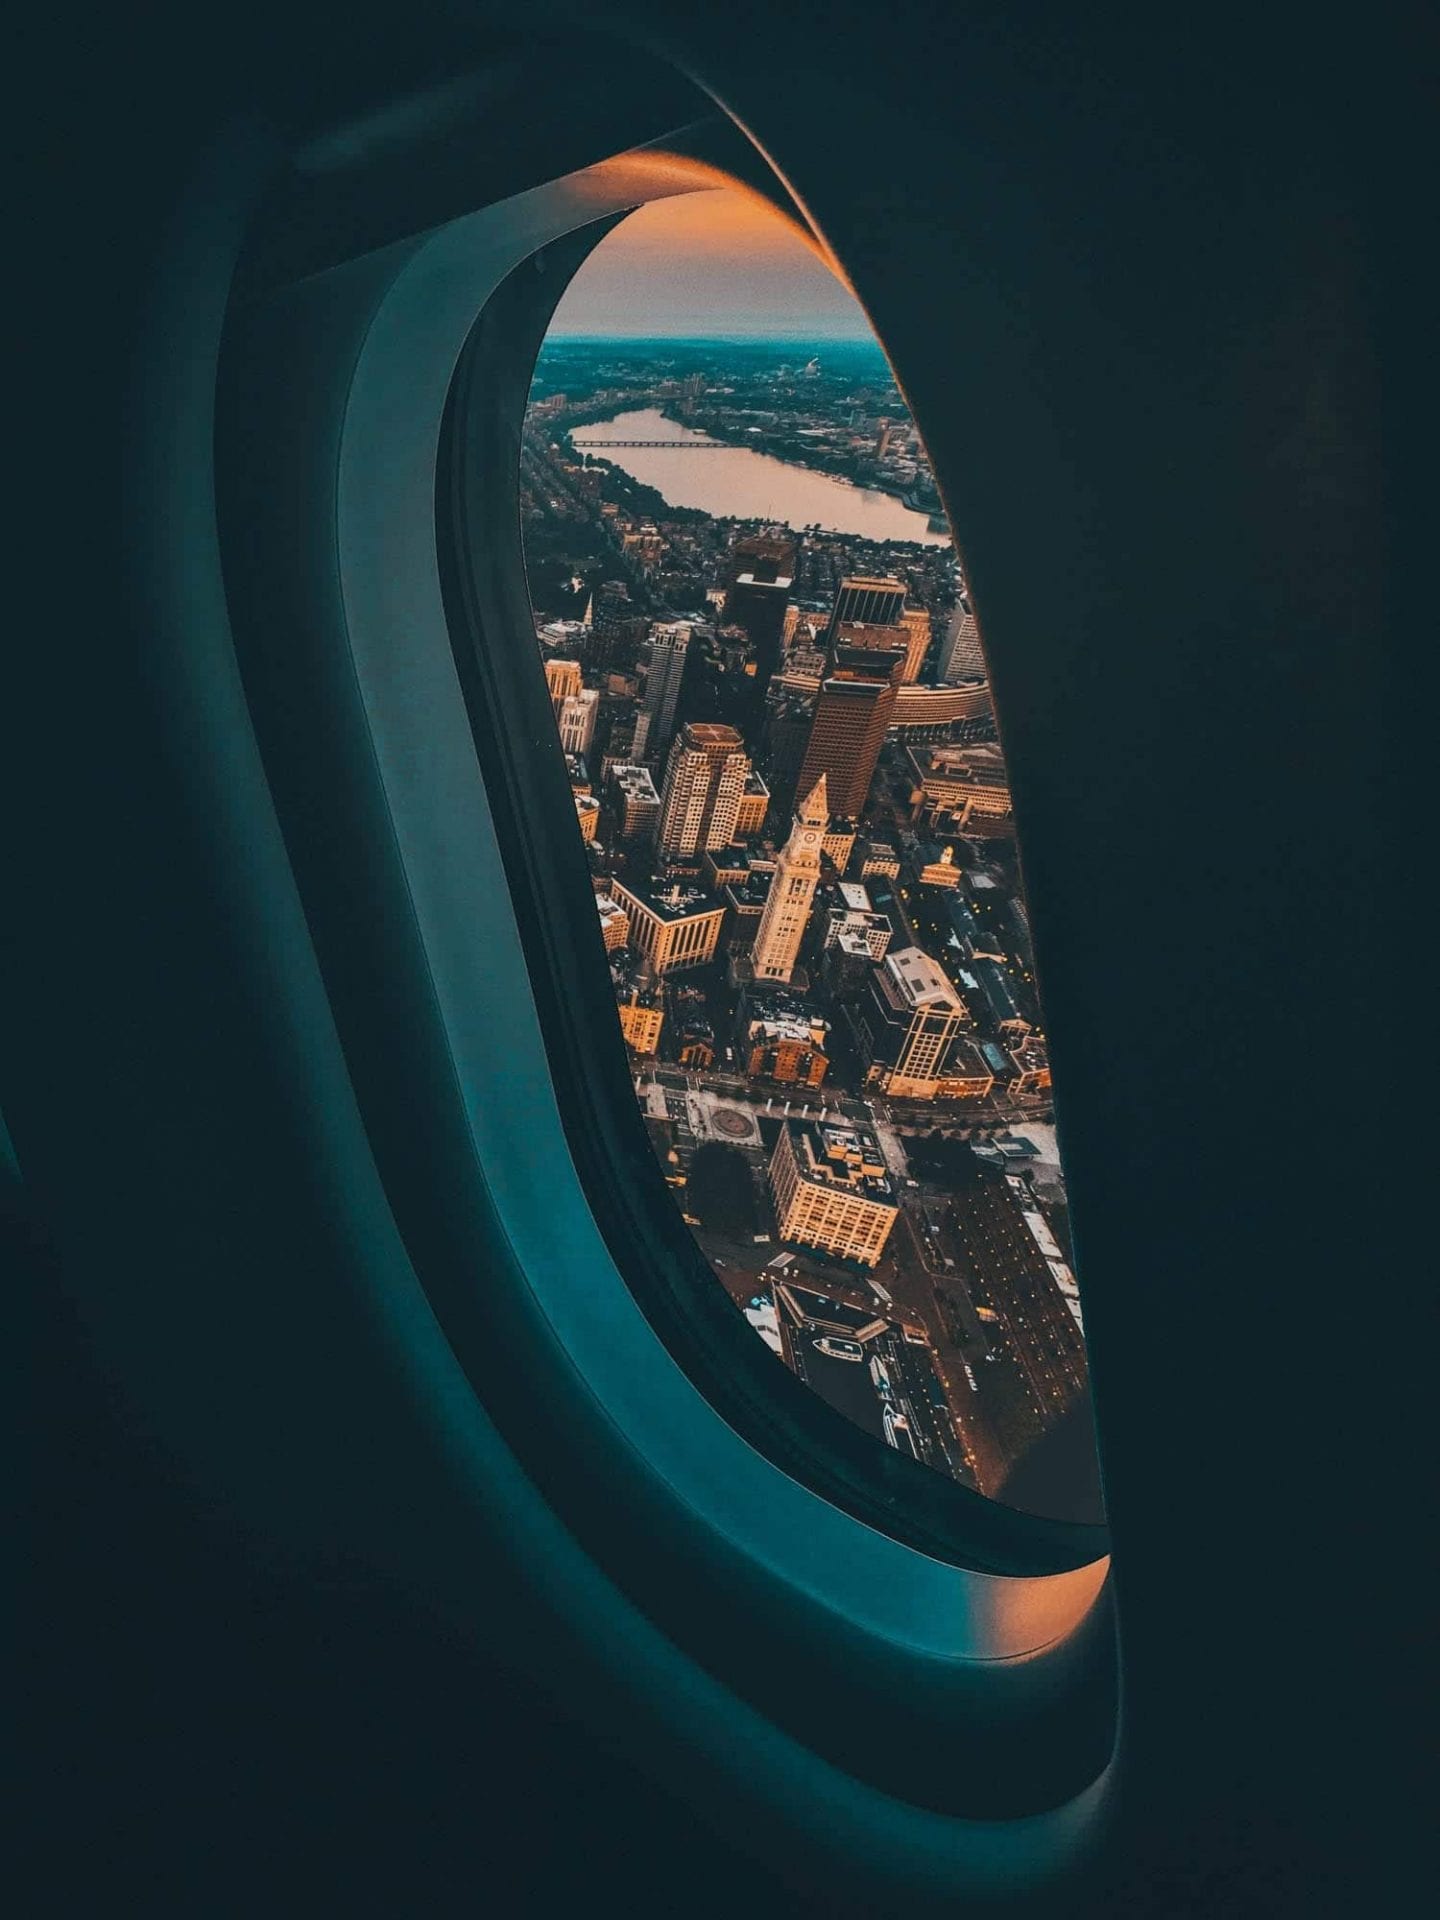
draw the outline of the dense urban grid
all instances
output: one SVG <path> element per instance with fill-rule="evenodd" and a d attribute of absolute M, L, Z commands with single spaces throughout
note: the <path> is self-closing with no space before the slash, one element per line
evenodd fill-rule
<path fill-rule="evenodd" d="M 638 1095 L 664 1176 L 723 1285 L 770 1349 L 829 1402 L 887 1443 L 987 1494 L 1055 1509 L 1075 1500 L 1034 1471 L 1058 1435 L 1071 1448 L 1091 1446 L 1084 1339 L 1051 1111 L 1050 1074 L 1007 790 L 975 615 L 920 442 L 881 354 L 860 344 L 550 341 L 538 366 L 521 448 L 523 530 L 536 627 Z M 917 531 L 904 541 L 676 507 L 624 469 L 639 409 L 649 436 L 694 462 L 736 446 L 904 503 Z"/>

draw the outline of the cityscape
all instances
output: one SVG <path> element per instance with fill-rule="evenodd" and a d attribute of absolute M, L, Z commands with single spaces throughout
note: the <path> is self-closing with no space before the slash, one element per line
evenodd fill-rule
<path fill-rule="evenodd" d="M 552 334 L 538 360 L 520 453 L 522 524 L 535 625 L 634 1082 L 658 1164 L 719 1283 L 779 1361 L 874 1438 L 990 1497 L 1066 1519 L 1100 1519 L 1081 1307 L 1053 1120 L 1051 1076 L 1010 803 L 975 610 L 920 438 L 882 353 L 872 340 L 585 338 Z"/>

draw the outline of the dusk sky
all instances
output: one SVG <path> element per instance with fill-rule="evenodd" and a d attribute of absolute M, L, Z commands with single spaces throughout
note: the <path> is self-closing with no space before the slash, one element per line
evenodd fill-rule
<path fill-rule="evenodd" d="M 872 339 L 868 321 L 848 291 L 785 222 L 755 197 L 731 191 L 708 190 L 652 202 L 630 216 L 598 246 L 578 272 L 559 305 L 550 330 L 551 336 L 600 335 L 643 337 L 763 336 L 808 339 Z"/>

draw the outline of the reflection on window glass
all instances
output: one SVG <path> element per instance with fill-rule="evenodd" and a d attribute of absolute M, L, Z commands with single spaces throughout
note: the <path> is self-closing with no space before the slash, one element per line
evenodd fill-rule
<path fill-rule="evenodd" d="M 636 1088 L 659 1164 L 718 1281 L 779 1360 L 875 1438 L 993 1497 L 1067 1518 L 1099 1518 L 1081 1314 L 1051 1108 L 1050 1073 L 1010 807 L 976 618 L 925 452 L 877 343 L 848 292 L 777 216 L 740 193 L 703 192 L 641 209 L 598 246 L 559 306 L 534 377 L 522 449 L 522 525 L 538 637 Z"/>

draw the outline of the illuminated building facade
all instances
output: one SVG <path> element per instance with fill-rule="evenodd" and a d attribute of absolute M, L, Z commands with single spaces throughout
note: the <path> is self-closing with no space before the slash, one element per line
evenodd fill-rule
<path fill-rule="evenodd" d="M 649 962 L 652 972 L 657 976 L 701 966 L 715 956 L 726 909 L 697 890 L 675 886 L 661 891 L 637 882 L 631 885 L 617 879 L 612 882 L 613 896 L 628 915 L 630 945 Z"/>
<path fill-rule="evenodd" d="M 780 1239 L 873 1268 L 879 1261 L 898 1213 L 894 1189 L 874 1133 L 861 1125 L 789 1120 L 782 1125 L 770 1163 L 769 1178 Z"/>
<path fill-rule="evenodd" d="M 719 724 L 686 724 L 674 741 L 667 764 L 656 844 L 661 859 L 673 860 L 729 845 L 735 840 L 741 804 L 751 769 L 741 736 L 735 728 Z"/>
<path fill-rule="evenodd" d="M 758 981 L 789 982 L 794 969 L 819 877 L 823 836 L 827 821 L 826 782 L 823 773 L 799 808 L 788 841 L 779 854 L 753 950 L 754 977 Z"/>

